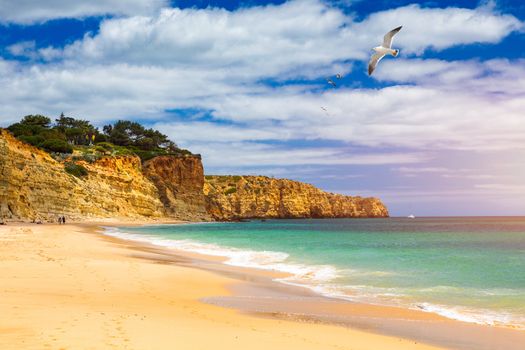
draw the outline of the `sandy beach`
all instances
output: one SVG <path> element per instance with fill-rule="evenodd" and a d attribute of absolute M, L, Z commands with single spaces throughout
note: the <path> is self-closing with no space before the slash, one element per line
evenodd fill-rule
<path fill-rule="evenodd" d="M 215 296 L 226 296 L 230 293 L 227 287 L 234 280 L 206 271 L 137 257 L 134 251 L 124 246 L 104 239 L 82 225 L 41 225 L 11 224 L 0 229 L 0 348 L 5 349 L 211 349 L 268 349 L 437 349 L 433 347 L 398 338 L 374 334 L 337 326 L 261 318 L 243 314 L 234 310 L 203 303 L 198 299 Z"/>
<path fill-rule="evenodd" d="M 469 337 L 479 336 L 485 344 L 492 338 L 522 337 L 522 332 L 506 334 L 504 330 L 482 334 L 485 327 L 454 322 L 433 314 L 367 305 L 336 304 L 307 293 L 297 302 L 268 302 L 268 297 L 255 298 L 262 289 L 274 296 L 284 292 L 265 284 L 269 279 L 268 272 L 253 272 L 227 268 L 218 261 L 202 260 L 198 257 L 166 253 L 155 248 L 107 237 L 98 233 L 96 225 L 37 225 L 11 223 L 0 228 L 0 349 L 211 349 L 266 349 L 270 347 L 278 349 L 430 349 L 448 348 L 421 343 L 416 335 L 428 333 L 454 337 L 464 334 Z M 320 322 L 321 317 L 314 319 L 295 317 L 298 309 L 315 314 L 316 308 L 335 317 L 339 315 L 353 315 L 356 323 L 333 325 L 335 318 Z M 358 320 L 380 321 L 381 327 Z M 245 295 L 251 295 L 250 303 L 246 303 Z M 438 338 L 430 343 L 442 345 Z"/>

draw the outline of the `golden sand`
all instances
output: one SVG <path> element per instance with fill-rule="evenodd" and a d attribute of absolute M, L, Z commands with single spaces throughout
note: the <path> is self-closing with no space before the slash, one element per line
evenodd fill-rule
<path fill-rule="evenodd" d="M 237 311 L 203 303 L 198 300 L 204 297 L 228 295 L 228 286 L 234 280 L 206 271 L 137 257 L 136 251 L 118 243 L 109 241 L 81 225 L 43 225 L 12 224 L 0 227 L 0 349 L 239 349 L 324 349 L 408 349 L 438 349 L 434 347 L 399 338 L 374 334 L 338 326 L 261 318 L 243 314 Z"/>

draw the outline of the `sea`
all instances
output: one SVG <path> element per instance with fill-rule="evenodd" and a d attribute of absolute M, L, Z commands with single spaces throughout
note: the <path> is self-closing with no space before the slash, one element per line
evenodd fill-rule
<path fill-rule="evenodd" d="M 475 323 L 525 329 L 525 217 L 431 217 L 425 218 L 335 219 L 253 220 L 248 222 L 202 223 L 132 227 L 106 228 L 106 233 L 116 237 L 146 242 L 168 248 L 224 257 L 226 264 L 288 273 L 287 277 L 276 279 L 281 283 L 306 287 L 324 296 L 357 302 L 402 307 L 435 313 L 449 318 Z"/>

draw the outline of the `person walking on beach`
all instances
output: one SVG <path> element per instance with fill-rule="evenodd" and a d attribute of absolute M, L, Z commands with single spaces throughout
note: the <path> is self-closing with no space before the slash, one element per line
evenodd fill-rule
<path fill-rule="evenodd" d="M 66 222 L 65 216 L 62 216 L 62 224 L 65 224 Z"/>

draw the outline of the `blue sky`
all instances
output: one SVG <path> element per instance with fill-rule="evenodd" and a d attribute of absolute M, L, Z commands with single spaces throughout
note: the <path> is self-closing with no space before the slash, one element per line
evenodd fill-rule
<path fill-rule="evenodd" d="M 27 114 L 42 113 L 54 118 L 61 113 L 90 120 L 98 126 L 119 119 L 133 119 L 160 129 L 180 145 L 203 155 L 205 169 L 208 174 L 261 174 L 310 182 L 328 191 L 383 198 L 392 215 L 525 215 L 525 25 L 525 4 L 521 1 L 373 1 L 347 0 L 241 1 L 93 0 L 88 3 L 65 1 L 0 0 L 0 78 L 4 92 L 0 96 L 0 126 L 7 126 Z M 381 43 L 385 31 L 404 25 L 393 44 L 402 51 L 398 58 L 385 58 L 371 78 L 365 72 L 371 48 Z M 324 80 L 339 73 L 343 75 L 334 89 Z"/>

